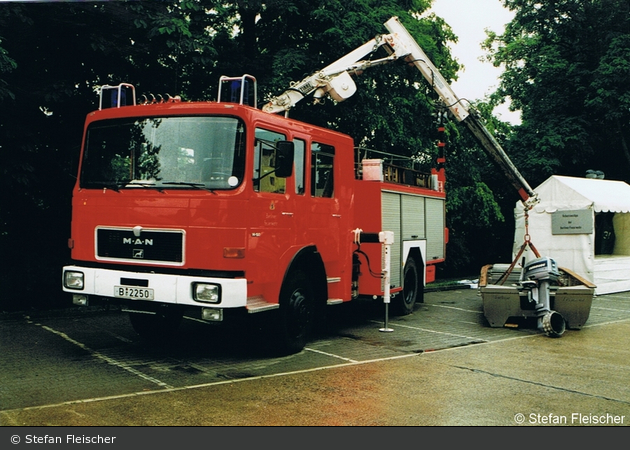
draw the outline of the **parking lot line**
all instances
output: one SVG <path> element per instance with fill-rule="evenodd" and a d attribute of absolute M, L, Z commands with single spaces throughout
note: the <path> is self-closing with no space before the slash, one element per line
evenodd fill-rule
<path fill-rule="evenodd" d="M 40 327 L 45 330 L 50 332 L 77 346 L 91 354 L 93 356 L 109 364 L 122 369 L 145 380 L 167 389 L 173 388 L 169 384 L 145 374 L 122 362 L 116 360 L 90 348 L 84 344 L 71 338 L 66 334 L 62 332 L 45 325 L 30 321 L 27 321 L 30 323 Z"/>
<path fill-rule="evenodd" d="M 433 304 L 431 305 L 427 305 L 430 306 L 444 308 L 462 311 L 472 313 L 479 314 L 483 314 L 483 311 L 473 310 L 466 309 L 457 307 L 442 305 L 437 305 Z"/>
<path fill-rule="evenodd" d="M 340 356 L 341 355 L 330 354 L 332 353 L 325 352 L 311 348 L 306 347 L 305 350 L 312 352 L 317 353 L 335 358 L 354 363 L 357 363 L 358 361 Z"/>
<path fill-rule="evenodd" d="M 394 327 L 398 327 L 416 330 L 423 331 L 431 333 L 446 335 L 455 337 L 468 339 L 485 343 L 488 340 L 480 340 L 480 339 L 464 335 L 457 334 L 441 331 L 418 327 L 406 325 L 400 323 L 392 324 L 390 322 L 390 326 Z M 372 322 L 377 323 L 381 323 L 373 320 Z"/>

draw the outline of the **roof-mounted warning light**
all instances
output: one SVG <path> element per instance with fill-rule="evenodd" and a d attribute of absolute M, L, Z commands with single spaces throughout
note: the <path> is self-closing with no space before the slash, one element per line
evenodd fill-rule
<path fill-rule="evenodd" d="M 243 105 L 247 105 L 257 108 L 257 88 L 256 79 L 250 75 L 246 74 L 240 77 L 233 77 L 221 76 L 219 81 L 218 102 L 224 102 L 237 103 Z"/>
<path fill-rule="evenodd" d="M 135 87 L 131 84 L 125 83 L 121 83 L 116 86 L 103 85 L 100 90 L 100 95 L 99 110 L 110 108 L 117 108 L 123 106 L 127 106 L 136 105 Z"/>

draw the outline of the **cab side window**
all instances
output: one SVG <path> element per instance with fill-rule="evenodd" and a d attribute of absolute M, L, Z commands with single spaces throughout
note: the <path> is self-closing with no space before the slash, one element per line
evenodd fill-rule
<path fill-rule="evenodd" d="M 258 192 L 285 193 L 286 185 L 286 179 L 275 176 L 274 171 L 276 156 L 276 142 L 287 139 L 285 135 L 277 132 L 260 128 L 256 128 L 255 133 L 254 172 L 253 177 L 253 181 L 254 190 Z"/>
<path fill-rule="evenodd" d="M 314 197 L 332 198 L 334 193 L 334 180 L 333 176 L 334 160 L 334 147 L 330 145 L 313 142 L 311 148 L 311 195 Z"/>
<path fill-rule="evenodd" d="M 294 142 L 294 162 L 295 184 L 295 193 L 299 195 L 305 195 L 305 166 L 306 146 L 306 142 L 303 140 L 295 138 L 293 142 Z"/>

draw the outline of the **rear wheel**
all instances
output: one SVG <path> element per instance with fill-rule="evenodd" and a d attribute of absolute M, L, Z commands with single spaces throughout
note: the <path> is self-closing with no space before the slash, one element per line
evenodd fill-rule
<path fill-rule="evenodd" d="M 414 259 L 410 257 L 407 260 L 404 267 L 403 280 L 403 288 L 402 295 L 397 297 L 394 304 L 395 308 L 395 312 L 399 315 L 407 315 L 412 313 L 416 303 L 421 296 L 420 292 L 421 286 L 418 268 Z"/>

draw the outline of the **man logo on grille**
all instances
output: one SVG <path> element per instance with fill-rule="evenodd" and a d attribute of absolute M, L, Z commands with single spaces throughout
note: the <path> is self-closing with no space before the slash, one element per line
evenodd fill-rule
<path fill-rule="evenodd" d="M 144 257 L 144 249 L 134 249 L 133 252 L 133 258 L 136 259 L 143 259 Z"/>
<path fill-rule="evenodd" d="M 153 244 L 153 239 L 149 239 L 149 238 L 144 239 L 136 238 L 138 239 L 128 238 L 123 238 L 123 241 L 122 239 L 123 244 L 141 245 L 152 246 Z"/>

